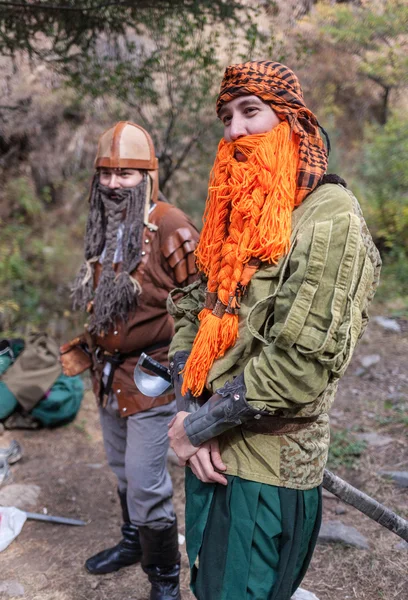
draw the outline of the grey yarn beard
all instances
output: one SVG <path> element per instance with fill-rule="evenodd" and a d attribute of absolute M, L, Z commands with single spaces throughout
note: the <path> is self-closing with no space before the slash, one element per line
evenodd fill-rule
<path fill-rule="evenodd" d="M 85 237 L 85 261 L 81 267 L 75 280 L 72 292 L 74 309 L 86 310 L 89 302 L 93 300 L 93 308 L 89 323 L 89 332 L 95 334 L 107 333 L 117 320 L 127 321 L 130 313 L 137 305 L 139 291 L 130 275 L 141 261 L 142 240 L 144 225 L 144 213 L 147 185 L 147 174 L 143 174 L 143 181 L 134 188 L 112 189 L 100 184 L 98 174 L 94 178 L 91 191 L 90 206 Z M 122 263 L 120 272 L 116 274 L 113 268 L 113 263 L 117 242 L 118 229 L 123 220 L 122 212 L 126 210 L 122 240 Z M 94 267 L 105 247 L 106 249 L 100 277 L 96 289 L 93 288 L 94 274 Z"/>

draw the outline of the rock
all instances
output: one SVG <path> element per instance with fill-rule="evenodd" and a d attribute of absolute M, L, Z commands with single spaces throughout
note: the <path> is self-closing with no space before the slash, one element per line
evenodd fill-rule
<path fill-rule="evenodd" d="M 408 401 L 408 397 L 405 393 L 397 392 L 393 391 L 395 392 L 390 392 L 387 396 L 386 400 L 394 405 L 398 405 L 406 403 Z"/>
<path fill-rule="evenodd" d="M 408 471 L 388 471 L 383 470 L 379 471 L 380 475 L 391 478 L 393 482 L 397 484 L 399 486 L 404 488 L 408 488 Z"/>
<path fill-rule="evenodd" d="M 347 512 L 346 508 L 342 505 L 339 505 L 335 507 L 335 511 L 336 515 L 340 515 L 348 513 Z"/>
<path fill-rule="evenodd" d="M 404 541 L 406 540 L 401 540 L 395 547 L 395 549 L 400 550 L 404 550 L 408 551 L 408 542 Z"/>
<path fill-rule="evenodd" d="M 103 464 L 101 463 L 90 463 L 86 464 L 87 467 L 93 469 L 99 469 L 103 467 Z"/>
<path fill-rule="evenodd" d="M 39 590 L 43 590 L 47 588 L 49 584 L 48 578 L 47 577 L 44 573 L 40 573 L 36 579 L 35 584 L 36 582 L 36 588 Z"/>
<path fill-rule="evenodd" d="M 365 433 L 356 433 L 355 436 L 358 440 L 365 441 L 370 446 L 378 447 L 382 447 L 389 444 L 393 442 L 393 438 L 389 436 L 380 435 L 375 432 L 369 432 Z"/>
<path fill-rule="evenodd" d="M 291 600 L 319 600 L 315 594 L 301 588 L 298 588 L 295 593 L 292 597 Z"/>
<path fill-rule="evenodd" d="M 367 355 L 363 356 L 360 358 L 360 362 L 365 369 L 367 369 L 381 361 L 381 356 L 377 354 L 373 354 L 371 355 Z"/>
<path fill-rule="evenodd" d="M 0 581 L 0 593 L 4 598 L 3 594 L 9 597 L 17 597 L 24 596 L 24 588 L 21 584 L 16 581 Z"/>
<path fill-rule="evenodd" d="M 384 329 L 388 331 L 399 333 L 401 332 L 401 328 L 398 322 L 393 319 L 388 318 L 380 316 L 378 316 L 373 318 L 373 322 L 374 321 Z"/>
<path fill-rule="evenodd" d="M 0 423 L 0 436 L 4 433 L 5 429 L 3 423 Z"/>
<path fill-rule="evenodd" d="M 329 543 L 333 542 L 340 543 L 362 549 L 368 549 L 369 547 L 367 539 L 354 527 L 345 525 L 339 521 L 327 521 L 322 524 L 318 538 L 318 543 Z"/>
<path fill-rule="evenodd" d="M 11 484 L 0 490 L 0 506 L 13 506 L 23 510 L 36 505 L 41 491 L 40 487 L 36 485 L 18 484 Z"/>
<path fill-rule="evenodd" d="M 324 488 L 323 487 L 322 494 L 323 498 L 325 498 L 331 500 L 337 500 L 337 497 L 332 493 Z"/>

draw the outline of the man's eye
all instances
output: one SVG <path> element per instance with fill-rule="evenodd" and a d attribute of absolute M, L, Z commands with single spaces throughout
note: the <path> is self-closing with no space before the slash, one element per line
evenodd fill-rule
<path fill-rule="evenodd" d="M 257 111 L 258 109 L 255 107 L 247 107 L 245 110 L 245 114 L 251 114 Z"/>
<path fill-rule="evenodd" d="M 224 116 L 222 119 L 223 124 L 226 125 L 230 123 L 231 121 L 231 116 Z"/>

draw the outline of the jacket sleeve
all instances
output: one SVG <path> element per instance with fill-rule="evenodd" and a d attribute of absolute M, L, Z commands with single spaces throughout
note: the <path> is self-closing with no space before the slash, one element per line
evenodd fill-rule
<path fill-rule="evenodd" d="M 292 408 L 312 402 L 322 393 L 331 379 L 342 376 L 349 362 L 356 343 L 362 332 L 366 316 L 367 300 L 373 280 L 374 269 L 362 239 L 360 218 L 351 212 L 343 212 L 328 220 L 315 222 L 300 233 L 291 251 L 286 278 L 276 297 L 272 324 L 268 323 L 263 333 L 265 344 L 261 352 L 247 363 L 244 372 L 247 401 L 255 407 L 264 408 L 272 412 L 279 408 Z"/>
<path fill-rule="evenodd" d="M 175 334 L 172 340 L 169 350 L 169 358 L 172 360 L 176 352 L 187 351 L 189 354 L 199 327 L 198 315 L 204 305 L 206 284 L 198 278 L 195 282 L 184 288 L 175 288 L 169 295 L 167 302 L 167 309 L 169 313 L 173 318 L 175 323 Z"/>

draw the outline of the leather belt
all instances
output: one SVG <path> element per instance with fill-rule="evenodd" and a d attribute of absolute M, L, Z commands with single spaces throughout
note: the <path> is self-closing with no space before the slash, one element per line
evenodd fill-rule
<path fill-rule="evenodd" d="M 242 424 L 242 428 L 258 434 L 273 435 L 283 435 L 296 432 L 302 430 L 308 425 L 317 421 L 319 415 L 307 417 L 288 418 L 271 416 L 262 416 L 258 419 L 254 418 Z"/>
<path fill-rule="evenodd" d="M 141 355 L 142 352 L 149 354 L 155 350 L 169 346 L 172 340 L 165 340 L 167 341 L 157 343 L 147 347 L 148 348 L 127 353 L 121 353 L 119 352 L 111 353 L 98 346 L 95 351 L 97 361 L 104 364 L 109 363 L 111 367 L 106 384 L 104 384 L 102 379 L 102 406 L 106 406 L 113 382 L 114 374 L 118 366 L 119 366 L 129 358 Z"/>

